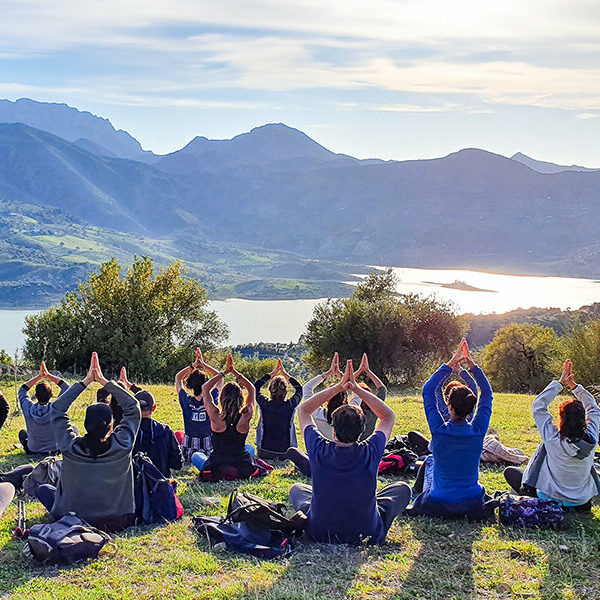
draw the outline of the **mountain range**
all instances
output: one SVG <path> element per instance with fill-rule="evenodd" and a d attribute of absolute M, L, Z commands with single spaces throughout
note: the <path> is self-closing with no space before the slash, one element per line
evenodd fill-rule
<path fill-rule="evenodd" d="M 225 141 L 195 137 L 182 149 L 162 157 L 145 150 L 129 133 L 115 129 L 109 121 L 64 105 L 23 100 L 0 102 L 0 304 L 22 304 L 23 296 L 43 305 L 70 287 L 79 276 L 105 258 L 116 255 L 126 262 L 133 253 L 150 253 L 163 263 L 177 256 L 219 296 L 272 297 L 315 297 L 347 293 L 344 283 L 365 264 L 466 268 L 519 273 L 600 276 L 600 170 L 561 166 L 536 160 L 519 153 L 510 158 L 478 149 L 465 149 L 437 159 L 402 161 L 362 160 L 330 151 L 300 131 L 282 124 L 268 124 Z"/>

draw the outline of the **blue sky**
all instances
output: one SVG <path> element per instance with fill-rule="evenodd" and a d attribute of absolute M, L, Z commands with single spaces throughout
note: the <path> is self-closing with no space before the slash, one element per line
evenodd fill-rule
<path fill-rule="evenodd" d="M 197 135 L 225 139 L 267 122 L 282 122 L 300 129 L 330 149 L 363 158 L 407 159 L 441 156 L 465 147 L 480 147 L 509 156 L 518 151 L 546 161 L 600 167 L 600 2 L 596 0 L 463 1 L 399 0 L 340 1 L 228 0 L 128 0 L 124 1 L 0 0 L 0 97 L 64 102 L 110 119 L 114 126 L 129 131 L 148 149 L 161 153 L 177 150 Z"/>

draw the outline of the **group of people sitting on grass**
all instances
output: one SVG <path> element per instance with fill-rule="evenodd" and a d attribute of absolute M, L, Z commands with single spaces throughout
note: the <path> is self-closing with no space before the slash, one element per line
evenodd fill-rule
<path fill-rule="evenodd" d="M 432 375 L 423 388 L 424 410 L 432 439 L 412 489 L 402 481 L 377 489 L 379 465 L 395 424 L 395 413 L 386 403 L 386 386 L 370 369 L 366 354 L 356 372 L 350 360 L 342 373 L 336 352 L 329 369 L 303 385 L 288 374 L 279 360 L 275 369 L 253 383 L 236 369 L 230 354 L 223 372 L 207 364 L 198 349 L 195 362 L 176 374 L 175 383 L 185 428 L 177 432 L 151 418 L 156 405 L 151 393 L 130 383 L 124 368 L 118 381 L 107 381 L 94 352 L 86 378 L 70 386 L 41 367 L 40 374 L 22 386 L 18 396 L 28 429 L 18 435 L 24 450 L 32 454 L 62 454 L 62 469 L 58 486 L 41 485 L 36 495 L 55 520 L 71 512 L 104 531 L 118 531 L 133 524 L 135 509 L 132 455 L 143 450 L 167 478 L 187 460 L 198 469 L 202 481 L 245 479 L 268 474 L 273 468 L 263 460 L 291 460 L 312 483 L 295 483 L 290 490 L 290 504 L 307 515 L 307 535 L 315 541 L 355 544 L 365 541 L 382 543 L 394 519 L 404 514 L 456 518 L 483 519 L 491 516 L 496 505 L 479 482 L 479 467 L 492 413 L 492 389 L 482 370 L 475 364 L 464 338 L 451 360 Z M 600 493 L 600 480 L 592 464 L 599 433 L 600 412 L 592 395 L 575 381 L 570 360 L 565 361 L 561 379 L 553 382 L 533 401 L 533 416 L 542 441 L 524 471 L 513 466 L 505 469 L 505 479 L 516 493 L 555 501 L 567 509 L 589 510 L 592 498 Z M 99 384 L 98 401 L 86 408 L 83 436 L 71 422 L 67 410 L 92 381 Z M 0 512 L 7 506 L 30 465 L 0 477 Z M 558 427 L 547 408 L 565 386 L 575 397 L 560 403 Z M 257 403 L 260 413 L 256 435 L 256 450 L 246 442 Z M 8 413 L 8 405 L 0 393 L 0 427 Z M 296 414 L 307 452 L 297 448 Z M 59 386 L 60 393 L 54 402 L 49 381 Z M 315 394 L 315 388 L 333 378 L 337 381 Z M 28 395 L 35 384 L 35 403 Z M 261 390 L 268 385 L 268 396 Z"/>

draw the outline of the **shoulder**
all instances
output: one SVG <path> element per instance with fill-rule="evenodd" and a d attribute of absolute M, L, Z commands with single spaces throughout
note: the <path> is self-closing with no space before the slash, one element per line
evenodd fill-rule
<path fill-rule="evenodd" d="M 378 430 L 373 433 L 364 443 L 371 448 L 377 452 L 383 453 L 387 442 L 386 436 L 383 431 Z"/>

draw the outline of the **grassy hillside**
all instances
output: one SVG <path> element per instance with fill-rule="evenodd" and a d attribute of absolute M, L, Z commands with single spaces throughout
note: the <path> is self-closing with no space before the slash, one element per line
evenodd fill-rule
<path fill-rule="evenodd" d="M 186 514 L 182 521 L 162 527 L 136 527 L 116 537 L 119 551 L 115 557 L 67 567 L 38 567 L 21 556 L 21 543 L 11 539 L 10 532 L 16 521 L 16 504 L 10 507 L 0 525 L 0 592 L 8 599 L 179 599 L 336 599 L 417 599 L 436 600 L 486 598 L 523 598 L 557 600 L 598 598 L 600 587 L 600 509 L 595 505 L 592 516 L 580 516 L 570 521 L 566 530 L 559 533 L 510 530 L 495 523 L 473 524 L 419 518 L 396 520 L 384 546 L 376 548 L 350 548 L 300 543 L 292 557 L 279 561 L 261 561 L 220 551 L 214 551 L 194 533 L 190 517 L 195 514 L 223 513 L 228 495 L 237 483 L 198 484 L 194 469 L 185 469 L 178 478 Z M 530 415 L 531 396 L 500 394 L 496 395 L 492 423 L 507 444 L 519 446 L 531 454 L 539 440 Z M 273 475 L 257 483 L 244 483 L 240 486 L 268 498 L 286 501 L 289 488 L 294 481 L 304 481 L 288 464 L 279 464 Z M 397 417 L 396 433 L 404 433 L 411 429 L 427 430 L 420 398 L 415 395 L 391 398 Z M 28 461 L 21 451 L 12 446 L 23 423 L 21 416 L 12 416 L 0 433 L 0 471 Z M 157 418 L 181 429 L 182 422 L 174 389 L 164 386 L 151 387 L 158 400 Z M 488 490 L 505 489 L 501 468 L 484 467 L 481 478 Z M 86 404 L 95 400 L 95 392 L 87 390 L 73 407 L 71 416 L 81 426 Z M 27 508 L 32 522 L 46 521 L 47 516 L 39 503 L 31 502 Z M 220 509 L 210 509 L 202 504 L 205 496 L 221 498 Z M 10 404 L 14 404 L 14 393 L 5 387 Z"/>
<path fill-rule="evenodd" d="M 89 225 L 72 218 L 59 209 L 27 204 L 3 201 L 0 194 L 0 308 L 42 308 L 61 299 L 66 291 L 74 289 L 79 281 L 105 261 L 115 257 L 124 265 L 129 264 L 134 255 L 151 255 L 160 266 L 177 259 L 183 260 L 189 274 L 201 280 L 213 298 L 284 299 L 333 297 L 348 296 L 352 287 L 341 282 L 354 279 L 350 274 L 365 272 L 363 267 L 307 259 L 291 253 L 209 242 L 201 235 L 179 232 L 171 237 L 162 239 L 120 232 L 115 223 L 107 222 L 105 228 Z"/>

